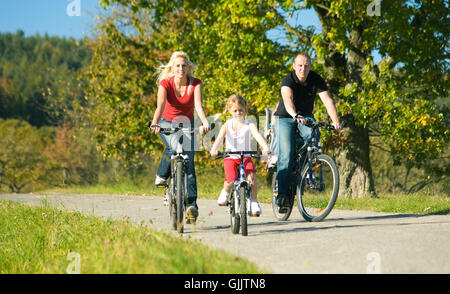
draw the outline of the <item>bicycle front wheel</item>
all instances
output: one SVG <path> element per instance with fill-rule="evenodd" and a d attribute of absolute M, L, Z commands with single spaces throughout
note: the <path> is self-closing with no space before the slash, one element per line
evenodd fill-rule
<path fill-rule="evenodd" d="M 175 164 L 177 164 L 176 177 L 176 206 L 177 226 L 177 230 L 179 233 L 183 233 L 184 221 L 184 212 L 185 208 L 184 201 L 183 176 L 183 163 L 180 161 Z"/>
<path fill-rule="evenodd" d="M 248 235 L 247 218 L 247 187 L 241 186 L 239 190 L 240 211 L 241 233 L 244 237 Z"/>
<path fill-rule="evenodd" d="M 232 193 L 231 191 L 230 210 L 230 214 L 231 230 L 233 234 L 238 234 L 240 229 L 240 217 L 236 207 L 239 207 L 238 197 L 236 197 L 236 192 L 233 187 Z"/>
<path fill-rule="evenodd" d="M 330 213 L 334 206 L 338 196 L 339 190 L 339 174 L 335 163 L 332 158 L 325 154 L 321 154 L 316 157 L 317 161 L 313 163 L 311 170 L 307 164 L 302 171 L 300 183 L 297 188 L 297 202 L 298 208 L 303 217 L 306 221 L 315 222 L 321 221 Z"/>

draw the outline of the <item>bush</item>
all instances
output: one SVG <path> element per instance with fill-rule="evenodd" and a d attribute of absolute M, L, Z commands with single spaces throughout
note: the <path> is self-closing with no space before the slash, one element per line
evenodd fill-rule
<path fill-rule="evenodd" d="M 43 168 L 45 160 L 42 154 L 44 147 L 44 143 L 38 133 L 37 129 L 26 122 L 14 119 L 0 121 L 0 189 L 12 192 L 20 192 L 30 190 L 38 186 L 38 181 L 45 173 Z"/>

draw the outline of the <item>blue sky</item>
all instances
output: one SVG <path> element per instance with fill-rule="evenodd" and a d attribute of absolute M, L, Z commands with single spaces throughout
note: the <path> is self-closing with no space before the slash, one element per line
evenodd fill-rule
<path fill-rule="evenodd" d="M 98 14 L 101 10 L 97 0 L 0 0 L 0 32 L 10 32 L 14 33 L 20 29 L 24 31 L 26 36 L 34 35 L 38 33 L 43 36 L 46 32 L 49 36 L 72 37 L 79 39 L 89 36 L 93 22 L 93 16 Z M 76 9 L 79 2 L 80 13 L 79 17 Z M 74 9 L 67 12 L 68 7 Z M 76 14 L 71 17 L 70 14 Z"/>
<path fill-rule="evenodd" d="M 93 16 L 98 15 L 102 10 L 99 5 L 97 0 L 0 0 L 0 33 L 9 32 L 14 33 L 19 29 L 23 30 L 26 36 L 34 35 L 38 33 L 43 36 L 46 32 L 49 36 L 72 37 L 76 39 L 80 39 L 91 34 L 91 29 L 94 23 Z M 310 11 L 302 11 L 296 18 L 291 20 L 292 24 L 299 23 L 303 25 L 309 25 L 313 24 L 317 27 L 320 23 L 314 12 Z M 272 31 L 269 36 L 276 39 L 277 31 Z M 76 9 L 79 5 L 80 11 L 79 17 Z M 74 9 L 68 12 L 69 7 Z M 70 14 L 76 14 L 71 17 Z"/>

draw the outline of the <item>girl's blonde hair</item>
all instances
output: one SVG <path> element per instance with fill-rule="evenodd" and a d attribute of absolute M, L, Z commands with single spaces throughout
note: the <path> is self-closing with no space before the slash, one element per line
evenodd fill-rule
<path fill-rule="evenodd" d="M 233 94 L 228 98 L 226 106 L 226 110 L 230 110 L 230 109 L 232 106 L 237 104 L 243 107 L 246 113 L 247 111 L 247 106 L 248 104 L 246 100 L 241 96 L 236 94 Z"/>
<path fill-rule="evenodd" d="M 174 76 L 174 74 L 172 71 L 175 59 L 180 57 L 184 58 L 185 62 L 186 62 L 188 67 L 188 71 L 187 75 L 193 78 L 193 74 L 197 68 L 196 67 L 190 60 L 188 54 L 183 51 L 176 51 L 174 52 L 173 52 L 169 61 L 166 65 L 162 65 L 157 69 L 158 77 L 158 81 L 157 79 L 158 84 L 163 80 L 170 77 Z"/>

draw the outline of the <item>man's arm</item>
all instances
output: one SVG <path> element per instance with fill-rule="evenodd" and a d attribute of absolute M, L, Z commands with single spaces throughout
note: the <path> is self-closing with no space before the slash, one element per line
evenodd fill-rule
<path fill-rule="evenodd" d="M 299 123 L 306 124 L 306 120 L 301 116 L 297 117 L 297 113 L 293 101 L 293 92 L 291 88 L 287 86 L 282 86 L 281 91 L 281 93 L 284 105 L 286 110 L 292 118 L 296 120 Z"/>
<path fill-rule="evenodd" d="M 327 112 L 333 122 L 333 124 L 336 130 L 341 130 L 342 128 L 341 124 L 340 124 L 338 115 L 337 110 L 333 101 L 328 91 L 324 91 L 319 93 L 319 96 L 324 104 L 327 110 Z"/>
<path fill-rule="evenodd" d="M 286 110 L 289 114 L 291 117 L 295 118 L 296 114 L 296 110 L 293 101 L 293 92 L 291 88 L 287 86 L 282 86 L 281 89 L 281 93 L 284 105 Z"/>

